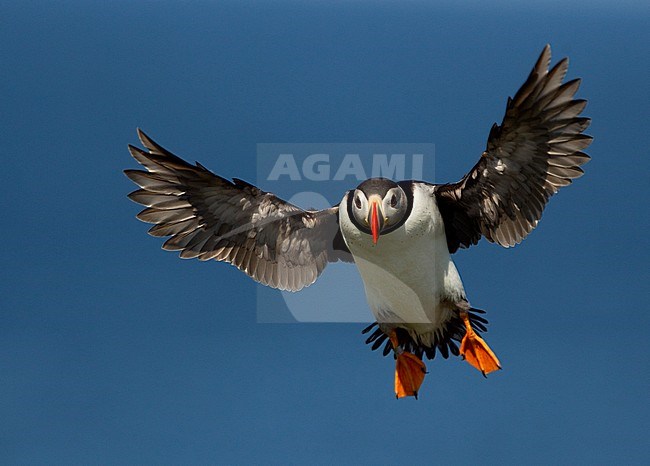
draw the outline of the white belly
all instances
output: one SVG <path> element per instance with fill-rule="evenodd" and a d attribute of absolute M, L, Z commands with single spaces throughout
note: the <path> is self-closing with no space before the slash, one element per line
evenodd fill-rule
<path fill-rule="evenodd" d="M 434 203 L 424 199 L 418 199 L 416 194 L 415 204 L 421 207 L 420 211 L 413 211 L 403 226 L 389 233 L 380 236 L 377 244 L 373 245 L 371 236 L 356 229 L 348 219 L 346 209 L 341 209 L 340 225 L 345 241 L 353 256 L 365 286 L 366 296 L 370 307 L 378 322 L 402 327 L 421 337 L 429 334 L 424 343 L 436 332 L 443 329 L 455 310 L 453 303 L 465 298 L 462 282 L 448 251 L 442 220 Z"/>

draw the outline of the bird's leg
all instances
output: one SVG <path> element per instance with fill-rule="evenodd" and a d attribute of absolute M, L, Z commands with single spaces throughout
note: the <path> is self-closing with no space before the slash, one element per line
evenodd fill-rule
<path fill-rule="evenodd" d="M 397 398 L 413 396 L 417 399 L 418 390 L 423 382 L 426 372 L 426 367 L 422 360 L 415 355 L 400 348 L 395 330 L 392 330 L 389 336 L 395 353 L 396 362 L 395 377 L 395 393 Z"/>
<path fill-rule="evenodd" d="M 463 320 L 466 329 L 466 333 L 462 340 L 460 350 L 460 355 L 469 363 L 474 367 L 482 372 L 484 376 L 489 373 L 501 369 L 499 360 L 484 340 L 475 333 L 471 326 L 468 313 L 464 311 L 460 311 L 460 316 Z"/>

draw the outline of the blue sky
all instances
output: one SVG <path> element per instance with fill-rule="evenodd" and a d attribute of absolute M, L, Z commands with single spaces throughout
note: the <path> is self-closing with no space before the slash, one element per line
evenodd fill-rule
<path fill-rule="evenodd" d="M 0 2 L 2 196 L 3 266 L 0 270 L 0 457 L 1 463 L 327 463 L 562 463 L 641 464 L 648 458 L 648 389 L 650 385 L 648 290 L 648 132 L 650 8 L 640 3 L 541 2 L 530 7 L 502 1 L 494 5 L 415 2 L 211 2 L 4 2 Z M 579 96 L 588 99 L 594 139 L 585 176 L 553 198 L 538 229 L 520 246 L 509 251 L 485 243 L 455 255 L 471 302 L 489 313 L 488 341 L 505 368 L 486 379 L 459 359 L 432 361 L 419 400 L 395 400 L 392 391 L 393 362 L 364 346 L 360 324 L 257 324 L 257 285 L 229 265 L 180 260 L 145 233 L 147 227 L 133 218 L 139 208 L 125 197 L 134 187 L 121 171 L 135 166 L 126 149 L 139 126 L 168 148 L 223 175 L 255 181 L 257 143 L 415 142 L 436 144 L 435 181 L 456 181 L 471 167 L 484 147 L 490 125 L 501 120 L 507 96 L 516 92 L 546 42 L 553 46 L 554 61 L 570 55 L 569 77 L 584 78 Z"/>

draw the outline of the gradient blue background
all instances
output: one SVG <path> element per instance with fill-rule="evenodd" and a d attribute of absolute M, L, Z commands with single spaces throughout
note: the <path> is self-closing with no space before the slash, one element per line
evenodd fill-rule
<path fill-rule="evenodd" d="M 0 270 L 0 453 L 1 463 L 324 463 L 553 464 L 561 463 L 640 464 L 647 461 L 649 420 L 648 203 L 649 6 L 643 2 L 544 2 L 528 7 L 511 2 L 481 3 L 369 2 L 283 2 L 271 7 L 263 2 L 4 2 L 0 2 L 2 266 Z M 517 91 L 545 43 L 553 45 L 554 59 L 571 56 L 570 77 L 584 77 L 579 95 L 588 99 L 594 139 L 586 176 L 553 199 L 537 231 L 513 251 L 485 243 L 455 256 L 472 303 L 490 312 L 489 342 L 501 358 L 505 370 L 486 379 L 459 359 L 433 361 L 419 401 L 393 399 L 393 361 L 368 350 L 355 324 L 256 324 L 255 284 L 229 265 L 180 260 L 145 233 L 147 227 L 133 218 L 139 208 L 124 197 L 133 187 L 120 170 L 136 166 L 125 150 L 138 125 L 171 149 L 226 176 L 255 180 L 255 150 L 257 142 L 435 142 L 437 182 L 459 179 L 481 154 L 491 123 L 501 119 L 507 96 Z"/>

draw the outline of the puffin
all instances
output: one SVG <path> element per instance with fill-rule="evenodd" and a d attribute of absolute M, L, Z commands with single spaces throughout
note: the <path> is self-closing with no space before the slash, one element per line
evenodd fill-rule
<path fill-rule="evenodd" d="M 584 174 L 581 166 L 591 158 L 583 152 L 593 139 L 584 133 L 591 120 L 581 115 L 587 100 L 573 98 L 581 84 L 579 78 L 563 82 L 569 65 L 566 57 L 549 69 L 552 49 L 546 44 L 524 84 L 507 103 L 502 123 L 491 126 L 486 147 L 475 166 L 457 183 L 434 184 L 417 180 L 395 181 L 384 178 L 369 178 L 344 194 L 339 204 L 323 210 L 304 210 L 241 179 L 220 177 L 199 163 L 192 164 L 171 153 L 138 129 L 139 139 L 144 149 L 129 144 L 130 153 L 146 170 L 127 169 L 124 174 L 139 187 L 127 197 L 145 207 L 136 218 L 153 225 L 148 234 L 166 238 L 162 249 L 181 252 L 179 257 L 230 263 L 259 283 L 280 290 L 297 291 L 314 283 L 330 262 L 353 262 L 364 284 L 366 298 L 376 322 L 362 330 L 373 350 L 383 348 L 383 355 L 395 355 L 395 397 L 417 396 L 427 372 L 423 359 L 433 359 L 438 352 L 442 357 L 459 356 L 484 375 L 500 369 L 502 364 L 481 335 L 488 329 L 484 311 L 471 306 L 452 256 L 457 250 L 477 244 L 482 238 L 506 248 L 516 246 L 538 225 L 547 202 L 558 190 Z"/>

